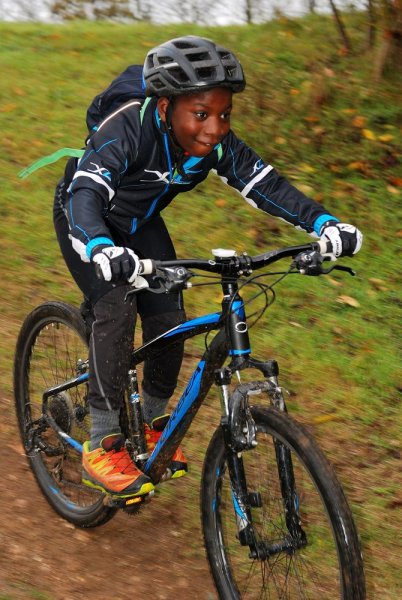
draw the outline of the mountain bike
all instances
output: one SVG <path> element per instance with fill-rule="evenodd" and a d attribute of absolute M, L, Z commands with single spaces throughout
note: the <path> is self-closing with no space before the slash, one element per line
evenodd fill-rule
<path fill-rule="evenodd" d="M 121 421 L 127 448 L 136 464 L 158 485 L 169 477 L 169 463 L 213 384 L 219 389 L 222 416 L 206 451 L 201 482 L 201 514 L 206 553 L 219 598 L 291 598 L 360 600 L 366 598 L 362 555 L 357 532 L 346 498 L 332 468 L 308 430 L 289 416 L 285 402 L 285 391 L 279 384 L 279 369 L 276 360 L 260 360 L 252 357 L 249 333 L 250 317 L 246 317 L 246 309 L 259 296 L 263 304 L 254 314 L 254 323 L 275 298 L 274 287 L 289 274 L 321 275 L 336 269 L 353 272 L 347 267 L 338 264 L 326 269 L 323 256 L 328 250 L 321 241 L 267 252 L 258 256 L 238 255 L 232 250 L 215 249 L 211 258 L 168 261 L 142 261 L 141 284 L 127 293 L 167 293 L 201 285 L 219 285 L 222 291 L 221 310 L 186 321 L 132 351 Z M 19 427 L 28 460 L 42 492 L 57 513 L 78 527 L 93 527 L 106 523 L 119 508 L 134 513 L 151 499 L 152 495 L 122 500 L 87 487 L 81 483 L 81 455 L 83 441 L 89 437 L 89 410 L 87 400 L 88 365 L 87 350 L 91 324 L 77 308 L 62 302 L 47 302 L 34 309 L 25 319 L 17 342 L 14 372 L 15 401 Z M 150 455 L 145 439 L 137 367 L 146 359 L 167 351 L 170 344 L 204 334 L 206 348 L 176 405 L 157 445 Z M 253 273 L 283 259 L 289 261 L 284 271 Z M 254 285 L 249 301 L 242 298 L 243 288 Z M 197 284 L 196 276 L 207 278 Z M 268 285 L 268 275 L 276 279 Z"/>

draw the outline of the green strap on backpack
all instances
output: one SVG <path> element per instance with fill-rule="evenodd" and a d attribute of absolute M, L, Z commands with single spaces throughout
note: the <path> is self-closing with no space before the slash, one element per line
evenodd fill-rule
<path fill-rule="evenodd" d="M 87 110 L 87 116 L 86 121 L 88 128 L 90 134 L 97 130 L 99 125 L 103 119 L 129 100 L 136 99 L 140 100 L 143 104 L 140 115 L 142 125 L 143 118 L 146 108 L 151 98 L 145 96 L 145 84 L 143 78 L 143 69 L 142 65 L 129 65 L 125 71 L 112 81 L 108 88 L 96 96 Z M 83 149 L 62 148 L 47 156 L 43 157 L 21 171 L 18 175 L 20 178 L 24 178 L 39 169 L 53 163 L 66 156 L 81 158 L 84 153 Z"/>
<path fill-rule="evenodd" d="M 43 167 L 53 163 L 57 161 L 61 158 L 67 156 L 81 158 L 85 151 L 84 149 L 62 148 L 49 155 L 43 157 L 22 170 L 18 173 L 18 177 L 23 178 L 27 177 L 37 170 Z"/>

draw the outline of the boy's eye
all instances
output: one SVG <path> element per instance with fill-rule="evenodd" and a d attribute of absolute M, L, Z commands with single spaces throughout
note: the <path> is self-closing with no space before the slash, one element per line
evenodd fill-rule
<path fill-rule="evenodd" d="M 194 113 L 197 119 L 202 120 L 204 120 L 208 118 L 208 113 L 204 111 L 198 111 Z M 225 112 L 220 115 L 220 118 L 226 121 L 227 120 L 229 120 L 231 115 L 231 111 L 230 110 Z"/>

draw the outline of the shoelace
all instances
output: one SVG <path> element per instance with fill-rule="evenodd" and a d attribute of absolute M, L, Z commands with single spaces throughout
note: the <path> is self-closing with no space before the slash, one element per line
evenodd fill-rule
<path fill-rule="evenodd" d="M 119 451 L 113 449 L 106 453 L 111 454 L 110 459 L 111 463 L 117 468 L 120 468 L 118 463 L 125 462 L 125 466 L 122 466 L 120 470 L 121 473 L 130 474 L 137 474 L 137 469 L 132 460 L 126 448 Z"/>

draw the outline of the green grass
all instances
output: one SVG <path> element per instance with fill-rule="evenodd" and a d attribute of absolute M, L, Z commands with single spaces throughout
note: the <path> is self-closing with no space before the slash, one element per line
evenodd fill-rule
<path fill-rule="evenodd" d="M 25 314 L 41 301 L 58 298 L 77 303 L 81 299 L 62 261 L 53 232 L 51 215 L 54 186 L 64 170 L 61 162 L 20 181 L 16 174 L 31 162 L 64 146 L 81 148 L 86 134 L 85 112 L 90 100 L 130 63 L 141 62 L 147 50 L 155 44 L 189 31 L 211 37 L 239 53 L 249 82 L 246 91 L 235 98 L 233 129 L 295 184 L 321 202 L 341 219 L 359 225 L 365 236 L 363 250 L 352 260 L 344 260 L 358 272 L 356 278 L 337 274 L 327 278 L 289 277 L 276 288 L 277 301 L 251 333 L 255 355 L 279 358 L 284 386 L 290 390 L 290 409 L 302 419 L 313 424 L 314 431 L 332 459 L 349 494 L 365 546 L 370 596 L 396 600 L 401 568 L 397 557 L 401 550 L 401 425 L 399 328 L 401 311 L 398 248 L 401 237 L 401 144 L 402 136 L 401 73 L 395 68 L 378 84 L 371 77 L 373 56 L 365 50 L 365 29 L 358 15 L 346 19 L 356 52 L 350 57 L 342 53 L 332 19 L 312 16 L 302 20 L 283 19 L 260 26 L 218 28 L 170 25 L 166 26 L 76 23 L 60 26 L 21 24 L 0 24 L 2 83 L 0 90 L 0 127 L 2 133 L 0 163 L 2 231 L 0 241 L 1 301 L 0 384 L 4 397 L 11 400 L 11 369 L 16 336 Z M 303 233 L 252 209 L 235 193 L 212 176 L 197 189 L 178 198 L 164 213 L 179 256 L 208 256 L 212 247 L 231 247 L 253 253 L 309 240 Z M 217 309 L 218 289 L 186 292 L 187 311 L 190 316 Z"/>

